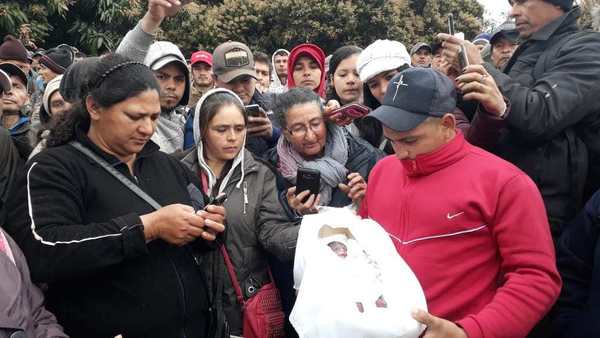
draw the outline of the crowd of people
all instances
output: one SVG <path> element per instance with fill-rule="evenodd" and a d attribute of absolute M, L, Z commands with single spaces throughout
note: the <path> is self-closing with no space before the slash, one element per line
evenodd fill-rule
<path fill-rule="evenodd" d="M 175 43 L 155 40 L 162 22 L 177 13 L 183 5 L 179 0 L 148 0 L 148 10 L 111 53 L 89 57 L 66 43 L 47 50 L 28 51 L 16 37 L 5 36 L 0 49 L 0 337 L 250 337 L 244 318 L 247 302 L 273 281 L 279 290 L 281 310 L 288 318 L 295 301 L 292 273 L 294 253 L 302 218 L 325 207 L 352 207 L 361 217 L 376 220 L 391 237 L 397 250 L 416 275 L 425 293 L 428 309 L 416 309 L 411 317 L 428 327 L 423 337 L 547 337 L 568 338 L 600 336 L 600 194 L 600 111 L 600 33 L 580 29 L 576 24 L 582 10 L 570 0 L 510 0 L 512 20 L 469 41 L 441 32 L 433 43 L 377 40 L 367 46 L 344 45 L 328 56 L 319 45 L 308 43 L 274 51 L 271 56 L 236 41 L 225 41 L 212 51 L 194 51 L 187 59 Z M 318 192 L 300 189 L 299 169 L 320 173 Z M 273 337 L 298 336 L 287 319 Z"/>

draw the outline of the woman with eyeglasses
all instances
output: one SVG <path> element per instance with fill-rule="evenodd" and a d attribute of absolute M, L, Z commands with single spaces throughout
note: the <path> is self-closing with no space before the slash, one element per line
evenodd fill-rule
<path fill-rule="evenodd" d="M 288 205 L 301 215 L 316 212 L 318 206 L 342 207 L 352 203 L 360 204 L 366 190 L 366 179 L 376 162 L 383 157 L 383 153 L 373 147 L 367 142 L 348 133 L 346 129 L 327 121 L 324 115 L 324 108 L 319 97 L 311 90 L 304 88 L 295 88 L 275 98 L 274 113 L 283 130 L 283 134 L 276 147 L 268 156 L 271 163 L 276 166 L 284 180 L 280 186 L 285 192 Z M 310 191 L 296 191 L 296 179 L 298 168 L 305 168 L 319 170 L 321 177 L 319 195 L 310 195 Z"/>

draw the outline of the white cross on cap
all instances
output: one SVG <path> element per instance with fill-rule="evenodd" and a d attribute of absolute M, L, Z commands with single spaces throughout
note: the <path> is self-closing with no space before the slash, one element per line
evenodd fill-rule
<path fill-rule="evenodd" d="M 408 87 L 408 84 L 404 83 L 403 80 L 403 74 L 402 74 L 399 79 L 398 81 L 392 83 L 396 85 L 396 90 L 393 98 L 392 101 L 395 101 L 397 95 L 400 87 L 403 86 Z"/>

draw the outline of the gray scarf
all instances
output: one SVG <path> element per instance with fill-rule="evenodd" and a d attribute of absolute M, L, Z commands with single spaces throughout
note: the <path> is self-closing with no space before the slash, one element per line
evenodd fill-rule
<path fill-rule="evenodd" d="M 306 168 L 320 171 L 322 184 L 320 185 L 321 205 L 328 205 L 331 201 L 333 190 L 337 187 L 339 183 L 345 183 L 347 180 L 348 171 L 345 166 L 348 159 L 348 143 L 343 129 L 335 125 L 328 125 L 327 138 L 324 156 L 314 160 L 305 161 L 293 148 L 291 144 L 283 136 L 278 140 L 277 150 L 279 157 L 279 170 L 286 179 L 295 185 L 297 172 L 297 168 Z"/>

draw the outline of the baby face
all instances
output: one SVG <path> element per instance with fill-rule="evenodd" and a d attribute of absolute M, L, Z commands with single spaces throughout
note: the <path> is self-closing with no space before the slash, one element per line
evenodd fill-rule
<path fill-rule="evenodd" d="M 334 242 L 330 242 L 328 245 L 334 253 L 338 256 L 343 258 L 347 257 L 347 249 L 346 245 L 342 243 L 337 241 L 332 241 Z"/>

